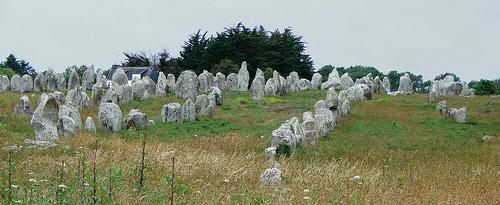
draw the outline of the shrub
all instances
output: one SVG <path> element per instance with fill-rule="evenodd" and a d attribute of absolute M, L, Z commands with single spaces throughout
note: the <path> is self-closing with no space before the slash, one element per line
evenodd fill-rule
<path fill-rule="evenodd" d="M 15 71 L 9 68 L 0 68 L 0 76 L 3 76 L 4 75 L 10 78 L 14 75 L 16 74 Z"/>
<path fill-rule="evenodd" d="M 279 143 L 276 149 L 276 155 L 278 158 L 282 156 L 287 157 L 289 157 L 290 156 L 292 151 L 290 145 L 288 143 L 282 142 L 280 143 Z"/>
<path fill-rule="evenodd" d="M 264 71 L 264 76 L 266 80 L 267 80 L 273 77 L 273 69 L 269 67 L 267 68 L 265 68 Z"/>
<path fill-rule="evenodd" d="M 480 95 L 491 95 L 495 94 L 497 89 L 495 84 L 493 81 L 481 79 L 481 80 L 477 82 L 474 86 L 475 92 L 475 94 Z"/>
<path fill-rule="evenodd" d="M 231 73 L 238 73 L 239 69 L 238 70 L 238 65 L 236 64 L 232 61 L 227 59 L 222 59 L 218 64 L 214 65 L 213 70 L 212 68 L 212 73 L 216 74 L 214 73 L 220 72 L 226 75 L 228 75 Z"/>

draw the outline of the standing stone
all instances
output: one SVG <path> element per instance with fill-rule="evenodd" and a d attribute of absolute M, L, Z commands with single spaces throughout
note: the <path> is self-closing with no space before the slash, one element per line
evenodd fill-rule
<path fill-rule="evenodd" d="M 166 87 L 168 92 L 175 92 L 176 80 L 174 75 L 172 74 L 168 74 L 167 77 L 167 84 L 166 82 L 167 87 Z"/>
<path fill-rule="evenodd" d="M 351 113 L 352 112 L 351 109 L 351 104 L 349 100 L 347 99 L 345 99 L 345 100 L 341 102 L 340 108 L 338 110 L 339 115 L 347 115 Z"/>
<path fill-rule="evenodd" d="M 226 76 L 222 73 L 218 72 L 214 78 L 214 82 L 215 86 L 216 86 L 221 90 L 227 89 L 226 88 Z"/>
<path fill-rule="evenodd" d="M 316 109 L 314 117 L 317 131 L 319 136 L 326 136 L 328 133 L 330 131 L 335 127 L 336 123 L 336 117 L 330 110 L 322 108 L 317 108 L 319 109 Z"/>
<path fill-rule="evenodd" d="M 99 121 L 99 125 L 102 129 L 109 130 L 115 132 L 119 131 L 121 127 L 122 115 L 120 108 L 117 104 L 104 102 L 99 106 L 98 117 Z"/>
<path fill-rule="evenodd" d="M 461 123 L 466 123 L 466 108 L 464 107 L 459 109 L 453 108 L 452 107 L 448 113 L 448 116 L 455 120 L 456 122 Z"/>
<path fill-rule="evenodd" d="M 72 120 L 77 128 L 80 128 L 81 126 L 81 121 L 80 114 L 78 110 L 79 109 L 75 107 L 70 103 L 65 104 L 67 105 L 60 105 L 58 114 L 59 118 L 66 116 L 72 119 Z"/>
<path fill-rule="evenodd" d="M 433 91 L 429 92 L 429 102 L 431 103 L 435 103 L 437 101 L 438 97 L 438 96 L 437 92 Z"/>
<path fill-rule="evenodd" d="M 279 183 L 280 183 L 282 179 L 281 176 L 281 171 L 278 166 L 276 162 L 272 163 L 275 164 L 276 164 L 269 168 L 264 170 L 264 172 L 262 172 L 259 178 L 261 184 L 264 185 L 269 185 L 274 186 Z"/>
<path fill-rule="evenodd" d="M 326 103 L 326 101 L 324 100 L 320 100 L 316 102 L 314 106 L 314 110 L 316 113 L 318 109 L 328 109 Z"/>
<path fill-rule="evenodd" d="M 40 97 L 39 103 L 35 111 L 31 120 L 30 124 L 35 133 L 35 140 L 40 141 L 49 141 L 58 140 L 58 135 L 57 128 L 59 108 L 58 104 L 53 96 L 43 93 Z"/>
<path fill-rule="evenodd" d="M 159 72 L 159 75 L 156 86 L 156 96 L 165 96 L 166 92 L 167 84 L 167 79 L 163 72 Z"/>
<path fill-rule="evenodd" d="M 210 92 L 210 88 L 214 85 L 214 81 L 213 83 L 214 78 L 213 74 L 205 70 L 203 70 L 203 71 L 198 77 L 199 86 L 198 88 L 199 92 L 206 93 Z"/>
<path fill-rule="evenodd" d="M 144 82 L 141 80 L 139 80 L 132 83 L 132 95 L 134 99 L 144 100 L 145 98 L 146 87 Z"/>
<path fill-rule="evenodd" d="M 16 114 L 23 114 L 25 113 L 31 115 L 33 114 L 33 111 L 30 104 L 28 96 L 25 95 L 20 98 L 20 99 L 17 103 L 14 110 Z"/>
<path fill-rule="evenodd" d="M 80 115 L 77 109 L 77 108 L 72 107 L 70 102 L 70 104 L 68 105 L 61 105 L 59 111 L 58 115 L 59 119 L 58 126 L 58 131 L 59 133 L 67 136 L 68 135 L 74 135 L 77 129 L 78 130 L 81 126 Z"/>
<path fill-rule="evenodd" d="M 65 93 L 63 93 L 59 91 L 55 91 L 52 93 L 51 94 L 55 99 L 58 104 L 58 105 L 62 105 L 66 104 L 66 98 L 64 94 Z"/>
<path fill-rule="evenodd" d="M 405 75 L 400 77 L 400 81 L 398 91 L 402 92 L 402 93 L 407 95 L 412 94 L 413 90 L 413 86 L 410 78 L 408 74 L 409 73 L 405 73 Z"/>
<path fill-rule="evenodd" d="M 197 117 L 195 105 L 191 99 L 187 99 L 183 106 L 182 107 L 181 113 L 183 122 L 184 121 L 192 121 L 196 120 Z"/>
<path fill-rule="evenodd" d="M 71 69 L 70 73 L 68 77 L 67 88 L 69 90 L 73 89 L 79 86 L 80 86 L 80 78 L 76 70 L 75 69 Z"/>
<path fill-rule="evenodd" d="M 122 85 L 128 84 L 128 79 L 127 75 L 123 69 L 121 68 L 117 68 L 113 74 L 112 77 L 112 81 L 116 82 L 117 84 Z"/>
<path fill-rule="evenodd" d="M 264 98 L 265 92 L 265 78 L 263 72 L 258 68 L 257 68 L 255 77 L 251 84 L 250 91 L 253 100 L 261 100 L 263 96 Z"/>
<path fill-rule="evenodd" d="M 196 112 L 198 117 L 201 117 L 206 116 L 211 117 L 213 113 L 213 108 L 210 104 L 208 96 L 204 94 L 202 94 L 197 96 L 195 102 L 195 106 Z"/>
<path fill-rule="evenodd" d="M 47 80 L 45 75 L 43 73 L 39 73 L 35 76 L 34 83 L 34 90 L 37 91 L 45 91 L 46 89 L 46 84 Z"/>
<path fill-rule="evenodd" d="M 298 73 L 294 71 L 292 71 L 287 78 L 288 86 L 289 84 L 288 89 L 290 92 L 294 92 L 299 91 L 298 87 L 298 83 L 300 79 Z"/>
<path fill-rule="evenodd" d="M 92 104 L 98 106 L 101 101 L 103 97 L 104 94 L 104 90 L 102 85 L 98 83 L 97 83 L 92 86 Z"/>
<path fill-rule="evenodd" d="M 374 78 L 375 88 L 376 88 L 375 93 L 378 93 L 384 95 L 387 93 L 387 89 L 385 87 L 384 83 L 380 80 L 379 76 L 377 76 Z"/>
<path fill-rule="evenodd" d="M 95 75 L 94 68 L 92 65 L 85 70 L 83 74 L 82 85 L 82 90 L 84 91 L 91 90 L 94 83 Z"/>
<path fill-rule="evenodd" d="M 45 75 L 46 81 L 46 90 L 51 91 L 53 91 L 57 89 L 57 76 L 54 70 L 52 69 L 48 69 Z"/>
<path fill-rule="evenodd" d="M 178 103 L 170 103 L 163 106 L 161 112 L 161 118 L 162 122 L 182 122 L 183 120 L 182 112 L 182 108 L 180 104 Z"/>
<path fill-rule="evenodd" d="M 462 89 L 459 95 L 462 96 L 471 96 L 471 94 L 468 84 L 465 82 L 461 82 L 462 88 Z"/>
<path fill-rule="evenodd" d="M 242 64 L 240 69 L 238 73 L 238 90 L 241 91 L 246 91 L 248 90 L 249 82 L 249 73 L 247 69 L 247 64 L 245 60 Z"/>
<path fill-rule="evenodd" d="M 148 76 L 144 76 L 142 79 L 142 80 L 145 84 L 145 88 L 149 96 L 151 96 L 155 95 L 156 91 L 156 85 L 154 81 Z"/>
<path fill-rule="evenodd" d="M 313 89 L 317 89 L 321 86 L 322 82 L 322 75 L 318 73 L 314 73 L 316 74 L 313 74 L 311 81 L 311 88 Z"/>
<path fill-rule="evenodd" d="M 33 78 L 29 75 L 25 74 L 24 76 L 23 74 L 21 81 L 22 79 L 21 88 L 21 92 L 29 92 L 33 91 Z"/>
<path fill-rule="evenodd" d="M 90 116 L 86 118 L 85 125 L 85 130 L 89 132 L 95 133 L 96 131 L 96 127 L 94 122 L 92 118 Z"/>
<path fill-rule="evenodd" d="M 316 129 L 316 126 L 313 113 L 311 112 L 304 112 L 303 115 L 302 130 L 303 128 L 304 134 L 302 141 L 305 144 L 314 144 L 315 142 L 318 137 L 318 133 Z"/>
<path fill-rule="evenodd" d="M 187 70 L 186 70 L 182 72 L 177 80 L 175 88 L 176 96 L 185 99 L 192 99 L 192 100 L 196 99 L 197 92 L 199 84 L 198 79 L 196 75 L 193 71 Z"/>
<path fill-rule="evenodd" d="M 131 85 L 127 84 L 123 86 L 122 86 L 121 103 L 126 103 L 132 100 L 133 98 L 133 89 Z"/>
<path fill-rule="evenodd" d="M 277 91 L 276 89 L 277 87 L 273 78 L 269 78 L 271 79 L 268 79 L 265 85 L 264 92 L 265 90 L 265 95 L 268 96 L 275 96 L 277 95 Z"/>
<path fill-rule="evenodd" d="M 386 93 L 387 93 L 391 92 L 390 83 L 390 81 L 388 77 L 386 75 L 383 79 L 384 88 L 386 89 Z"/>
<path fill-rule="evenodd" d="M 333 78 L 321 84 L 321 88 L 322 90 L 331 88 L 331 87 L 335 88 L 340 86 L 341 84 L 341 83 L 340 79 L 337 78 Z"/>
<path fill-rule="evenodd" d="M 278 71 L 273 71 L 274 86 L 276 86 L 272 89 L 275 91 L 276 95 L 281 96 L 286 95 L 288 91 L 288 83 L 286 79 L 282 77 Z"/>
<path fill-rule="evenodd" d="M 232 73 L 231 73 L 227 76 L 227 80 L 226 85 L 228 90 L 233 91 L 237 91 L 239 90 L 238 83 L 238 74 Z"/>
<path fill-rule="evenodd" d="M 335 79 L 340 79 L 340 76 L 336 68 L 333 68 L 328 77 L 328 81 Z"/>
<path fill-rule="evenodd" d="M 67 82 L 65 77 L 63 73 L 58 73 L 56 74 L 57 84 L 57 90 L 62 91 L 67 89 Z"/>
<path fill-rule="evenodd" d="M 101 102 L 109 102 L 113 103 L 118 104 L 122 103 L 122 100 L 123 86 L 113 81 L 111 81 L 108 89 L 102 98 Z"/>
<path fill-rule="evenodd" d="M 107 80 L 106 76 L 103 75 L 103 71 L 101 69 L 97 69 L 96 74 L 95 72 L 95 77 L 96 79 L 95 84 L 97 84 L 103 87 L 104 88 L 108 87 L 107 86 Z"/>
<path fill-rule="evenodd" d="M 328 109 L 333 111 L 337 110 L 338 105 L 338 101 L 339 99 L 337 94 L 335 90 L 335 88 L 329 88 L 327 91 L 327 93 L 325 101 L 327 108 Z"/>
<path fill-rule="evenodd" d="M 354 81 L 352 79 L 349 75 L 349 73 L 345 72 L 347 73 L 345 73 L 340 77 L 341 85 L 342 86 L 340 86 L 342 90 L 345 90 L 353 86 L 354 85 Z"/>
<path fill-rule="evenodd" d="M 217 87 L 212 87 L 211 89 L 211 93 L 210 93 L 214 98 L 216 106 L 217 105 L 223 105 L 223 98 L 222 91 Z"/>
<path fill-rule="evenodd" d="M 447 102 L 448 101 L 444 100 L 440 102 L 436 105 L 436 111 L 442 114 L 446 114 L 448 112 L 447 107 Z"/>
<path fill-rule="evenodd" d="M 65 101 L 67 103 L 71 103 L 74 107 L 80 109 L 89 107 L 90 101 L 86 93 L 82 91 L 81 90 L 79 86 L 75 88 L 70 90 L 69 90 L 66 96 Z"/>
<path fill-rule="evenodd" d="M 272 131 L 271 136 L 271 146 L 274 147 L 279 147 L 279 145 L 283 143 L 288 145 L 290 148 L 292 153 L 295 152 L 296 146 L 298 142 L 299 137 L 296 136 L 292 130 L 292 128 L 290 124 L 284 123 L 278 128 Z"/>
<path fill-rule="evenodd" d="M 300 79 L 297 86 L 298 86 L 298 91 L 303 91 L 311 89 L 311 82 L 309 80 L 305 79 Z"/>
<path fill-rule="evenodd" d="M 132 128 L 133 127 L 137 128 L 142 129 L 147 125 L 148 120 L 147 116 L 138 109 L 132 109 L 127 115 L 124 120 L 124 125 L 126 129 Z"/>
<path fill-rule="evenodd" d="M 10 83 L 11 85 L 9 78 L 6 76 L 0 76 L 0 92 L 6 91 L 10 90 Z"/>
<path fill-rule="evenodd" d="M 20 76 L 18 75 L 13 75 L 11 78 L 10 83 L 10 87 L 12 91 L 22 92 L 22 81 Z"/>

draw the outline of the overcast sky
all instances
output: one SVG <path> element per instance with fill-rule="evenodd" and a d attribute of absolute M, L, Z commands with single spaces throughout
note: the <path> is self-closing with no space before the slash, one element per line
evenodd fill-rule
<path fill-rule="evenodd" d="M 0 56 L 3 60 L 10 53 L 27 60 L 40 72 L 52 66 L 56 71 L 63 71 L 67 66 L 85 64 L 107 69 L 113 64 L 123 60 L 122 51 L 157 51 L 165 47 L 173 56 L 178 56 L 180 47 L 190 34 L 200 29 L 207 30 L 211 34 L 241 22 L 250 27 L 261 25 L 270 30 L 278 28 L 292 27 L 295 33 L 303 36 L 316 68 L 329 64 L 336 66 L 367 65 L 376 67 L 384 73 L 394 69 L 422 74 L 426 80 L 444 72 L 454 72 L 467 81 L 482 78 L 492 79 L 500 77 L 500 0 L 326 0 L 322 1 L 264 0 L 219 0 L 199 1 L 175 0 L 0 0 Z"/>

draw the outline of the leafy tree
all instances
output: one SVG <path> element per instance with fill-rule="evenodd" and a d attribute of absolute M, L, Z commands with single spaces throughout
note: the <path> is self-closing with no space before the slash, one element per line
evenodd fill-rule
<path fill-rule="evenodd" d="M 145 67 L 150 66 L 150 60 L 145 52 L 134 53 L 130 52 L 125 52 L 123 53 L 125 56 L 125 60 L 126 61 L 122 62 L 121 66 L 126 67 Z"/>
<path fill-rule="evenodd" d="M 182 51 L 180 53 L 180 58 L 178 63 L 180 67 L 186 70 L 192 70 L 195 72 L 200 73 L 204 69 L 209 69 L 209 65 L 207 57 L 207 46 L 209 42 L 209 38 L 207 38 L 207 32 L 201 33 L 201 30 L 198 30 L 197 33 L 190 35 L 187 41 L 185 41 L 182 47 Z"/>
<path fill-rule="evenodd" d="M 496 89 L 496 94 L 500 95 L 500 78 L 498 78 L 494 80 L 494 82 L 496 86 L 497 90 Z"/>
<path fill-rule="evenodd" d="M 365 76 L 370 73 L 372 73 L 373 77 L 378 76 L 383 79 L 384 75 L 384 74 L 374 67 L 369 66 L 365 66 L 358 65 L 354 66 L 351 66 L 341 72 L 339 72 L 339 75 L 341 75 L 346 72 L 348 72 L 350 77 L 354 80 L 361 78 Z M 338 71 L 340 70 L 338 69 L 337 69 Z"/>
<path fill-rule="evenodd" d="M 226 76 L 231 73 L 237 73 L 239 70 L 239 66 L 232 61 L 227 59 L 223 59 L 217 64 L 213 67 L 212 71 L 215 75 L 218 72 L 220 72 L 226 75 Z"/>
<path fill-rule="evenodd" d="M 450 75 L 454 77 L 454 81 L 460 81 L 460 79 L 456 74 L 452 73 L 445 72 L 447 73 L 440 74 L 435 77 L 434 80 L 439 80 L 443 79 L 447 76 Z"/>
<path fill-rule="evenodd" d="M 26 75 L 31 75 L 33 78 L 37 74 L 35 70 L 32 66 L 29 65 L 29 62 L 28 62 L 24 60 L 18 60 L 15 56 L 14 54 L 9 54 L 11 55 L 7 56 L 6 60 L 0 64 L 1 67 L 6 67 L 11 69 L 16 73 L 22 76 L 23 75 L 28 74 Z"/>
<path fill-rule="evenodd" d="M 159 67 L 161 72 L 162 72 L 166 75 L 170 73 L 173 74 L 178 77 L 183 70 L 180 66 L 179 64 L 181 60 L 181 58 L 169 58 L 169 59 L 165 61 L 165 63 L 160 65 Z"/>
<path fill-rule="evenodd" d="M 72 69 L 75 69 L 77 73 L 81 80 L 83 76 L 83 74 L 89 67 L 85 65 L 79 65 L 81 66 L 72 65 L 74 66 L 70 66 L 66 68 L 63 74 L 66 79 L 68 78 L 69 74 L 70 74 Z"/>
<path fill-rule="evenodd" d="M 497 93 L 497 88 L 494 82 L 493 81 L 481 79 L 481 80 L 477 82 L 474 86 L 475 92 L 475 94 L 480 95 L 492 95 L 496 93 Z"/>
<path fill-rule="evenodd" d="M 0 76 L 6 76 L 10 78 L 14 75 L 16 74 L 15 71 L 9 68 L 0 67 Z"/>
<path fill-rule="evenodd" d="M 322 67 L 318 70 L 319 75 L 320 73 L 324 82 L 325 81 L 328 79 L 328 76 L 335 67 L 331 65 L 326 65 Z"/>
<path fill-rule="evenodd" d="M 430 81 L 423 82 L 423 76 L 421 75 L 417 75 L 410 72 L 402 72 L 400 73 L 395 70 L 391 70 L 387 75 L 388 79 L 389 77 L 391 87 L 391 91 L 397 91 L 399 84 L 400 77 L 402 76 L 406 73 L 408 73 L 413 85 L 414 91 L 424 93 L 428 92 L 428 88 L 430 85 Z"/>
<path fill-rule="evenodd" d="M 273 69 L 269 67 L 265 69 L 264 70 L 264 76 L 266 80 L 272 78 L 273 76 Z"/>

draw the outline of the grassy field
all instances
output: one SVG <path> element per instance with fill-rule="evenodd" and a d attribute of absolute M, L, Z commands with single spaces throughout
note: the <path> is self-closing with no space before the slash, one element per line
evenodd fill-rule
<path fill-rule="evenodd" d="M 228 92 L 224 94 L 224 105 L 217 107 L 214 118 L 176 124 L 165 124 L 160 122 L 160 109 L 163 104 L 183 101 L 171 96 L 131 102 L 121 106 L 124 117 L 131 108 L 139 108 L 157 123 L 144 130 L 123 130 L 117 133 L 100 131 L 95 135 L 83 132 L 60 140 L 57 147 L 44 150 L 22 149 L 12 154 L 12 183 L 16 185 L 12 190 L 11 198 L 23 204 L 49 204 L 60 202 L 64 204 L 89 203 L 95 186 L 98 203 L 139 204 L 157 204 L 170 203 L 172 157 L 175 157 L 175 204 L 418 204 L 500 204 L 500 140 L 487 143 L 480 142 L 479 138 L 484 134 L 500 136 L 500 97 L 447 97 L 449 107 L 467 107 L 468 124 L 458 124 L 434 111 L 435 105 L 428 103 L 427 95 L 417 95 L 393 97 L 376 95 L 372 101 L 354 103 L 352 115 L 340 117 L 337 127 L 330 134 L 313 145 L 298 148 L 297 154 L 290 158 L 279 159 L 283 173 L 283 182 L 276 189 L 260 186 L 258 176 L 269 164 L 263 153 L 269 142 L 269 133 L 285 120 L 293 116 L 301 116 L 304 111 L 311 110 L 316 101 L 325 97 L 325 91 L 308 91 L 281 97 L 267 97 L 261 102 L 255 102 L 245 93 Z M 35 136 L 29 125 L 30 117 L 13 114 L 12 111 L 21 94 L 7 92 L 0 94 L 0 147 L 17 144 L 21 145 L 23 140 Z M 9 153 L 2 150 L 0 154 L 1 164 L 0 183 L 2 187 L 0 194 L 1 203 L 7 203 L 8 191 Z M 138 185 L 142 137 L 147 134 L 144 187 L 140 189 Z M 91 115 L 97 123 L 97 108 L 91 108 L 81 112 L 82 120 Z M 93 183 L 93 161 L 97 138 L 96 163 L 97 183 Z M 38 95 L 30 98 L 35 106 Z M 56 188 L 63 183 L 67 188 Z M 109 196 L 110 183 L 113 190 Z"/>

